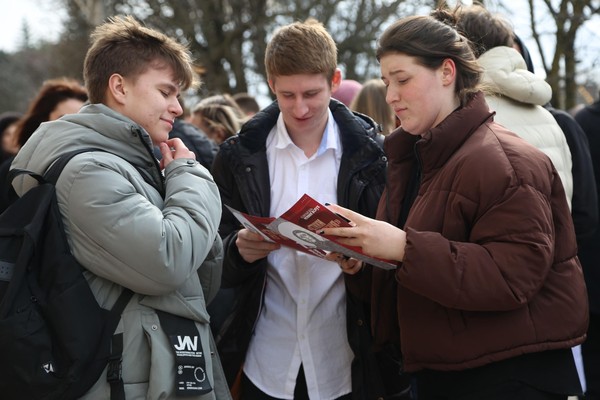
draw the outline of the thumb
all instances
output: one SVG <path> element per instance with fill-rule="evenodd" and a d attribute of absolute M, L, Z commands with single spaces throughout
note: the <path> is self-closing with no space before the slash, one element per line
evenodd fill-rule
<path fill-rule="evenodd" d="M 332 211 L 353 222 L 356 222 L 364 218 L 362 215 L 351 210 L 340 206 L 339 205 L 326 203 L 325 206 Z"/>

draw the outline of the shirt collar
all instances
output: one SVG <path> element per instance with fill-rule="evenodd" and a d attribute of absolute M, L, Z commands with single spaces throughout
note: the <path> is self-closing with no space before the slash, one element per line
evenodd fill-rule
<path fill-rule="evenodd" d="M 315 156 L 319 156 L 329 149 L 333 149 L 336 154 L 339 154 L 341 147 L 339 130 L 337 125 L 330 110 L 328 108 L 328 119 L 321 142 Z M 280 113 L 277 121 L 275 137 L 274 138 L 274 147 L 278 149 L 285 149 L 291 146 L 295 146 L 290 137 L 285 125 L 282 114 Z"/>

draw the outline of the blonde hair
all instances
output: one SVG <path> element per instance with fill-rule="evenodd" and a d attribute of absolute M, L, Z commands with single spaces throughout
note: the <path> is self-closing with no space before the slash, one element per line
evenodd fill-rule
<path fill-rule="evenodd" d="M 209 104 L 200 104 L 194 108 L 193 114 L 201 119 L 204 125 L 204 129 L 207 130 L 206 134 L 217 143 L 220 143 L 227 138 L 236 134 L 239 130 L 243 122 L 239 117 L 235 109 L 229 106 L 215 103 L 211 103 Z"/>
<path fill-rule="evenodd" d="M 245 116 L 245 113 L 237 103 L 234 98 L 234 97 L 227 93 L 221 93 L 219 94 L 215 94 L 204 98 L 198 102 L 193 111 L 197 108 L 205 107 L 205 106 L 214 104 L 226 106 L 231 107 L 238 117 L 242 120 Z"/>
<path fill-rule="evenodd" d="M 386 87 L 384 83 L 381 79 L 372 79 L 365 82 L 362 87 L 353 100 L 349 108 L 355 111 L 366 115 L 372 118 L 382 127 L 382 134 L 387 135 L 396 128 L 396 116 L 391 106 L 386 101 Z"/>
<path fill-rule="evenodd" d="M 96 28 L 90 36 L 91 44 L 84 61 L 84 79 L 91 104 L 104 102 L 104 97 L 110 76 L 115 73 L 134 79 L 151 67 L 161 69 L 167 67 L 172 68 L 175 77 L 183 90 L 199 85 L 198 79 L 193 69 L 191 54 L 187 47 L 158 31 L 145 27 L 131 16 L 114 16 Z"/>

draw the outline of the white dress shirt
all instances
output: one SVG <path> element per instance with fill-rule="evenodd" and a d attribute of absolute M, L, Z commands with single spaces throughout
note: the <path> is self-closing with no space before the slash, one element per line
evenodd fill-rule
<path fill-rule="evenodd" d="M 310 398 L 329 400 L 340 397 L 351 392 L 351 365 L 353 354 L 347 342 L 345 288 L 342 273 L 338 264 L 285 247 L 270 253 L 263 308 L 257 322 L 244 365 L 244 372 L 259 389 L 270 396 L 283 399 L 292 399 L 300 364 L 303 366 Z M 310 159 L 291 140 L 280 115 L 277 123 L 268 136 L 266 145 L 271 187 L 271 216 L 279 216 L 293 205 L 305 192 L 321 203 L 337 203 L 337 178 L 342 152 L 338 128 L 330 111 L 329 118 L 319 149 Z"/>

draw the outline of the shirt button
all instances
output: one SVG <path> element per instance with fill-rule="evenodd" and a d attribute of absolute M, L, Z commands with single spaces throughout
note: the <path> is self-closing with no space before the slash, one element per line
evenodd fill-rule
<path fill-rule="evenodd" d="M 357 325 L 359 326 L 363 326 L 364 322 L 362 319 L 358 319 L 357 321 Z"/>
<path fill-rule="evenodd" d="M 158 329 L 158 326 L 154 324 L 151 326 L 151 328 L 154 332 L 155 331 Z"/>
<path fill-rule="evenodd" d="M 196 162 L 192 160 L 188 160 L 187 163 L 189 165 L 194 165 L 195 163 Z"/>

